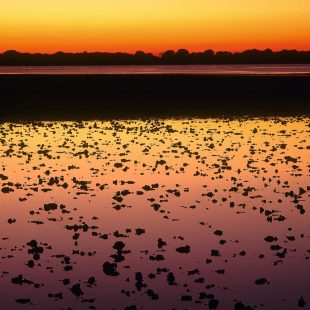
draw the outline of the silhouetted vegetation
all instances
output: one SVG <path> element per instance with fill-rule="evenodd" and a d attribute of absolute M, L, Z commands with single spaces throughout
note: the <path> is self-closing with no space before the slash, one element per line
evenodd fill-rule
<path fill-rule="evenodd" d="M 215 52 L 211 50 L 207 50 L 203 52 L 190 52 L 184 48 L 177 51 L 169 50 L 158 56 L 138 50 L 135 54 L 123 53 L 118 52 L 116 53 L 97 52 L 89 53 L 85 52 L 81 53 L 70 53 L 58 52 L 53 54 L 29 53 L 22 53 L 12 50 L 7 51 L 0 55 L 0 66 L 33 65 L 31 66 L 44 65 L 174 65 L 205 64 L 306 64 L 310 63 L 310 51 L 284 50 L 275 52 L 269 49 L 263 51 L 255 49 L 249 50 L 242 52 L 231 52 L 221 51 Z"/>

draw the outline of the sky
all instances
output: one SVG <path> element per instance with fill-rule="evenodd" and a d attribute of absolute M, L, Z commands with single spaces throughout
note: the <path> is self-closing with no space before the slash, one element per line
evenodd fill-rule
<path fill-rule="evenodd" d="M 185 48 L 191 51 L 203 51 L 207 49 L 234 51 L 240 51 L 253 48 L 262 49 L 270 48 L 274 50 L 289 49 L 310 50 L 310 0 L 151 0 L 0 0 L 0 52 L 13 49 L 23 52 L 45 52 L 50 53 L 59 51 L 72 52 L 94 51 L 121 52 L 133 52 L 140 50 L 157 54 L 169 49 Z"/>

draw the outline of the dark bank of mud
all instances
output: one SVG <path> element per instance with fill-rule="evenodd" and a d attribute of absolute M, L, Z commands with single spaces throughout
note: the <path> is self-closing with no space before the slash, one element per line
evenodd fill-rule
<path fill-rule="evenodd" d="M 118 119 L 152 117 L 167 117 L 252 116 L 293 116 L 310 115 L 309 95 L 310 83 L 310 76 L 275 76 L 199 75 L 0 75 L 1 108 L 0 120 L 73 120 Z"/>

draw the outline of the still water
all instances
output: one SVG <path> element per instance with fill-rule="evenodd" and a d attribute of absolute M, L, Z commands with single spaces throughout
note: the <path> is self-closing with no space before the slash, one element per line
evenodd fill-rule
<path fill-rule="evenodd" d="M 248 75 L 246 74 L 255 75 L 306 75 L 310 74 L 310 64 L 300 65 L 171 65 L 167 66 L 163 65 L 153 66 L 142 65 L 138 66 L 59 66 L 8 66 L 0 66 L 0 74 L 71 74 L 150 74 L 178 74 L 207 75 Z"/>
<path fill-rule="evenodd" d="M 295 309 L 310 302 L 310 281 L 309 138 L 309 118 L 246 118 L 242 119 L 200 119 L 121 121 L 5 123 L 0 126 L 0 297 L 1 309 Z"/>

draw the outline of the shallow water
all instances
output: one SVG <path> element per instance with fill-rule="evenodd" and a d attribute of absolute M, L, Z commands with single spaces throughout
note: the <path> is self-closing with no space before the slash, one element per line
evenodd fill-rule
<path fill-rule="evenodd" d="M 280 65 L 275 64 L 273 65 L 141 65 L 137 66 L 133 65 L 105 66 L 0 66 L 0 74 L 45 74 L 49 75 L 62 74 L 76 75 L 83 74 L 89 75 L 98 74 L 149 74 L 162 75 L 169 74 L 182 75 L 186 74 L 199 75 L 278 75 L 310 75 L 310 64 L 284 65 L 286 64 Z"/>
<path fill-rule="evenodd" d="M 296 309 L 304 303 L 310 304 L 310 278 L 309 152 L 309 118 L 268 118 L 262 119 L 200 119 L 97 122 L 50 122 L 19 124 L 5 123 L 0 126 L 0 251 L 0 297 L 2 309 L 263 309 Z"/>

